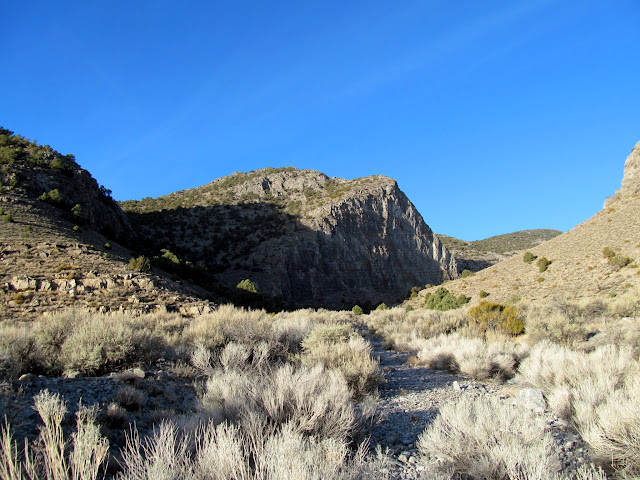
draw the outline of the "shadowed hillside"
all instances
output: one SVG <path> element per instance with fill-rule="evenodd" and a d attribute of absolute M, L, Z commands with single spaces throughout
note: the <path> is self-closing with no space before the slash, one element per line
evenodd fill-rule
<path fill-rule="evenodd" d="M 418 212 L 392 179 L 380 175 L 350 181 L 329 177 L 316 171 L 285 168 L 233 174 L 201 187 L 174 193 L 163 197 L 122 203 L 150 251 L 169 250 L 185 260 L 201 266 L 212 275 L 211 283 L 231 290 L 245 278 L 257 286 L 258 292 L 274 304 L 288 308 L 310 307 L 350 308 L 355 304 L 374 306 L 381 302 L 394 302 L 405 296 L 413 286 L 439 282 L 456 276 L 455 261 L 422 219 Z"/>

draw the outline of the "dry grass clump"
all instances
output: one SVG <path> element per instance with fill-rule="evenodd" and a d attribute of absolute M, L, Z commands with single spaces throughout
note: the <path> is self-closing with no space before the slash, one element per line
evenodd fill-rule
<path fill-rule="evenodd" d="M 2 322 L 0 325 L 0 381 L 5 380 L 11 380 L 16 378 L 22 373 L 26 371 L 30 371 L 34 366 L 35 339 L 31 328 L 25 325 Z"/>
<path fill-rule="evenodd" d="M 546 480 L 554 477 L 559 465 L 554 450 L 552 438 L 544 424 L 533 412 L 510 405 L 492 397 L 483 397 L 476 399 L 462 397 L 454 403 L 445 404 L 440 410 L 440 414 L 419 438 L 417 445 L 419 451 L 431 459 L 438 459 L 438 468 L 453 477 L 496 479 L 535 479 Z"/>
<path fill-rule="evenodd" d="M 302 341 L 303 352 L 299 357 L 302 364 L 311 367 L 320 363 L 326 368 L 339 371 L 345 378 L 356 399 L 361 399 L 375 388 L 380 380 L 377 363 L 371 356 L 371 345 L 353 330 L 350 325 L 342 324 L 327 324 L 317 326 L 308 337 Z"/>
<path fill-rule="evenodd" d="M 19 456 L 16 444 L 12 440 L 8 424 L 0 430 L 0 478 L 8 480 L 38 479 L 57 480 L 90 480 L 98 478 L 99 471 L 106 458 L 108 447 L 108 441 L 100 435 L 99 428 L 95 423 L 95 411 L 84 407 L 80 408 L 77 413 L 76 431 L 68 445 L 62 430 L 61 423 L 67 411 L 60 396 L 45 391 L 35 396 L 35 407 L 44 423 L 40 428 L 39 442 L 35 445 L 25 444 L 23 459 Z"/>
<path fill-rule="evenodd" d="M 640 315 L 640 290 L 635 287 L 606 302 L 599 299 L 587 299 L 576 302 L 561 298 L 546 302 L 525 302 L 518 307 L 525 321 L 526 331 L 531 341 L 536 342 L 545 339 L 568 347 L 589 350 L 604 343 L 618 344 L 622 343 L 640 347 L 640 331 L 632 325 L 636 323 L 627 318 Z"/>
<path fill-rule="evenodd" d="M 326 371 L 319 365 L 311 369 L 295 367 L 287 364 L 266 372 L 233 369 L 227 370 L 216 370 L 206 383 L 206 391 L 202 399 L 203 406 L 214 413 L 222 413 L 225 418 L 236 423 L 245 423 L 250 421 L 253 416 L 260 415 L 266 423 L 275 427 L 288 423 L 295 427 L 298 432 L 313 435 L 344 438 L 354 428 L 356 419 L 354 407 L 351 402 L 351 394 L 345 380 L 338 372 Z"/>
<path fill-rule="evenodd" d="M 531 410 L 520 408 L 493 397 L 483 397 L 476 399 L 462 397 L 455 402 L 444 405 L 435 421 L 421 434 L 417 443 L 418 451 L 429 459 L 435 474 L 443 478 L 461 478 L 511 480 L 560 480 L 564 477 L 557 473 L 560 466 L 551 435 L 543 420 Z M 575 480 L 606 480 L 606 475 L 590 464 L 579 469 Z"/>
<path fill-rule="evenodd" d="M 277 432 L 265 432 L 259 424 L 249 430 L 225 423 L 217 425 L 211 422 L 201 427 L 194 435 L 195 439 L 180 434 L 174 424 L 164 422 L 151 440 L 143 445 L 135 431 L 128 438 L 126 447 L 123 453 L 123 471 L 118 476 L 118 480 L 134 480 L 151 478 L 196 480 L 201 479 L 224 480 L 228 479 L 247 480 L 278 480 L 289 479 L 312 480 L 349 480 L 382 478 L 379 473 L 382 460 L 365 464 L 361 453 L 350 459 L 348 445 L 334 438 L 318 439 L 306 436 L 287 426 Z"/>
<path fill-rule="evenodd" d="M 415 338 L 411 343 L 411 347 L 416 350 L 419 362 L 433 369 L 440 369 L 467 376 L 475 380 L 482 380 L 491 379 L 502 380 L 512 378 L 516 374 L 519 363 L 528 355 L 528 348 L 525 344 L 519 345 L 507 340 L 499 341 L 487 341 L 477 338 L 468 338 L 458 334 L 442 335 L 428 339 L 421 339 Z"/>
<path fill-rule="evenodd" d="M 421 309 L 408 312 L 404 309 L 398 307 L 383 311 L 373 311 L 364 319 L 372 331 L 383 336 L 386 341 L 397 348 L 404 350 L 408 349 L 408 339 L 414 336 L 422 338 L 427 338 L 456 331 L 468 325 L 468 319 L 465 309 L 458 309 L 446 311 L 429 310 Z"/>
<path fill-rule="evenodd" d="M 546 342 L 542 342 L 533 348 L 529 357 L 520 366 L 520 380 L 545 390 L 550 406 L 559 414 L 572 421 L 584 439 L 590 446 L 594 457 L 604 464 L 608 464 L 630 476 L 640 475 L 640 384 L 640 366 L 631 348 L 627 346 L 618 347 L 611 345 L 601 347 L 590 353 L 577 352 Z"/>
<path fill-rule="evenodd" d="M 122 367 L 146 362 L 163 355 L 166 344 L 162 338 L 149 329 L 142 323 L 124 315 L 102 316 L 74 310 L 70 310 L 43 320 L 33 329 L 41 364 L 47 372 L 55 373 L 65 371 L 79 371 L 85 374 L 99 374 Z"/>
<path fill-rule="evenodd" d="M 289 423 L 276 431 L 268 427 L 259 416 L 253 415 L 241 426 L 225 423 L 216 425 L 213 421 L 200 425 L 192 434 L 186 433 L 173 423 L 163 422 L 150 438 L 142 442 L 135 427 L 131 430 L 122 453 L 121 470 L 115 477 L 120 480 L 165 479 L 224 479 L 279 480 L 293 478 L 305 480 L 336 479 L 353 480 L 382 478 L 379 474 L 384 458 L 380 457 L 377 461 L 364 463 L 364 450 L 359 450 L 353 456 L 346 441 L 337 437 L 310 436 L 299 432 Z M 8 425 L 0 429 L 0 478 L 8 480 L 96 480 L 104 477 L 103 466 L 107 456 L 108 441 L 100 435 L 93 409 L 80 408 L 77 414 L 77 428 L 70 441 L 64 438 L 61 425 L 66 412 L 62 399 L 45 391 L 35 398 L 37 409 L 44 423 L 37 443 L 25 443 L 24 452 L 19 452 Z"/>

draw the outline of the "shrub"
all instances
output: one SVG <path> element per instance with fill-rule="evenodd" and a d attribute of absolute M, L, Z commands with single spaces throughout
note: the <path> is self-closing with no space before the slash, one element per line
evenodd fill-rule
<path fill-rule="evenodd" d="M 472 272 L 470 271 L 471 270 L 465 269 L 461 272 L 461 276 L 462 278 L 466 278 L 472 275 Z"/>
<path fill-rule="evenodd" d="M 532 351 L 530 357 L 523 362 L 520 368 L 519 380 L 544 390 L 551 408 L 558 414 L 573 423 L 584 440 L 590 445 L 590 450 L 595 459 L 620 471 L 622 478 L 636 478 L 640 473 L 640 404 L 638 400 L 640 393 L 640 365 L 632 349 L 626 346 L 607 345 L 589 353 L 577 352 L 545 341 L 537 344 Z"/>
<path fill-rule="evenodd" d="M 528 251 L 524 253 L 523 261 L 526 263 L 530 264 L 538 257 L 536 256 L 530 252 L 529 253 Z"/>
<path fill-rule="evenodd" d="M 616 255 L 608 260 L 608 263 L 617 270 L 619 270 L 633 262 L 632 258 L 626 257 L 620 254 L 616 254 Z"/>
<path fill-rule="evenodd" d="M 483 290 L 479 292 L 479 297 L 481 298 L 485 298 L 489 296 L 489 293 Z"/>
<path fill-rule="evenodd" d="M 151 268 L 151 263 L 147 257 L 143 256 L 140 256 L 135 258 L 130 259 L 129 264 L 129 268 L 135 271 L 144 272 L 148 272 Z"/>
<path fill-rule="evenodd" d="M 83 216 L 83 209 L 81 205 L 79 204 L 75 204 L 73 208 L 72 206 L 71 212 L 75 218 L 82 218 Z"/>
<path fill-rule="evenodd" d="M 111 250 L 112 247 L 110 243 L 108 242 L 107 242 L 104 244 L 104 248 L 108 250 Z"/>
<path fill-rule="evenodd" d="M 470 320 L 470 325 L 483 331 L 496 329 L 505 333 L 512 335 L 518 335 L 524 332 L 524 323 L 518 318 L 517 309 L 513 306 L 507 306 L 491 302 L 483 301 L 471 308 L 468 313 Z"/>
<path fill-rule="evenodd" d="M 538 259 L 537 263 L 536 263 L 541 273 L 546 271 L 548 267 L 552 262 L 545 257 L 542 257 Z"/>
<path fill-rule="evenodd" d="M 610 259 L 614 257 L 616 254 L 614 250 L 609 247 L 605 247 L 603 250 L 603 254 L 606 258 Z"/>
<path fill-rule="evenodd" d="M 418 451 L 429 458 L 438 459 L 436 468 L 451 478 L 516 479 L 545 480 L 554 478 L 560 466 L 555 450 L 551 434 L 537 418 L 533 411 L 519 408 L 492 397 L 482 397 L 475 399 L 464 396 L 455 402 L 442 405 L 438 418 L 420 435 L 417 445 Z"/>
<path fill-rule="evenodd" d="M 70 443 L 64 437 L 62 423 L 67 411 L 62 399 L 58 394 L 52 395 L 46 390 L 35 396 L 35 408 L 43 421 L 37 446 L 25 443 L 24 460 L 20 460 L 16 446 L 12 439 L 10 429 L 6 426 L 0 429 L 0 476 L 4 479 L 11 480 L 43 478 L 54 480 L 74 479 L 93 480 L 99 478 L 99 471 L 106 458 L 109 447 L 109 441 L 101 436 L 99 427 L 96 423 L 96 410 L 80 406 L 76 414 L 76 430 Z"/>
<path fill-rule="evenodd" d="M 375 309 L 379 311 L 388 310 L 388 308 L 387 306 L 384 302 L 380 304 Z"/>
<path fill-rule="evenodd" d="M 13 217 L 11 213 L 7 213 L 3 218 L 4 223 L 13 223 L 14 221 Z"/>
<path fill-rule="evenodd" d="M 39 200 L 47 202 L 55 205 L 59 205 L 63 204 L 64 200 L 63 196 L 58 189 L 53 189 L 52 191 L 46 192 L 39 196 Z"/>
<path fill-rule="evenodd" d="M 327 372 L 320 364 L 311 369 L 299 368 L 287 364 L 268 372 L 258 372 L 250 370 L 226 370 L 216 369 L 206 383 L 206 391 L 202 399 L 203 406 L 211 412 L 217 412 L 230 421 L 235 422 L 251 421 L 251 416 L 258 416 L 260 423 L 277 428 L 288 422 L 298 433 L 328 437 L 345 438 L 352 429 L 355 421 L 355 412 L 351 402 L 351 393 L 342 375 L 337 372 Z"/>
<path fill-rule="evenodd" d="M 50 168 L 57 171 L 64 173 L 68 175 L 72 174 L 73 168 L 70 164 L 64 161 L 62 157 L 56 157 L 51 160 L 50 164 Z"/>
<path fill-rule="evenodd" d="M 300 357 L 303 365 L 310 367 L 320 364 L 330 370 L 338 370 L 344 377 L 355 399 L 360 399 L 372 391 L 379 382 L 379 378 L 377 363 L 371 356 L 371 345 L 360 336 L 354 335 L 347 339 L 341 339 L 337 341 L 317 341 L 311 342 L 303 341 L 303 351 Z"/>
<path fill-rule="evenodd" d="M 252 293 L 258 293 L 258 290 L 255 284 L 248 279 L 244 279 L 236 285 L 236 289 L 243 290 Z"/>
<path fill-rule="evenodd" d="M 475 380 L 500 379 L 508 379 L 513 377 L 522 358 L 527 356 L 527 348 L 519 346 L 510 341 L 487 342 L 479 338 L 467 338 L 458 333 L 443 334 L 427 339 L 415 339 L 409 344 L 410 350 L 418 350 L 417 357 L 421 363 L 433 369 L 444 370 L 469 377 Z"/>
<path fill-rule="evenodd" d="M 445 311 L 458 308 L 467 303 L 467 298 L 463 295 L 456 298 L 444 287 L 440 287 L 433 293 L 427 293 L 425 297 L 425 308 L 435 310 Z"/>
<path fill-rule="evenodd" d="M 361 315 L 364 313 L 362 307 L 361 307 L 358 305 L 354 305 L 353 309 L 352 307 L 352 312 L 356 315 Z"/>

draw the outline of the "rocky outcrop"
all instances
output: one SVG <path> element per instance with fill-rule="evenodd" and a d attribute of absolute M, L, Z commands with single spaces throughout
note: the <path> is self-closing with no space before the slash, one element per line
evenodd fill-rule
<path fill-rule="evenodd" d="M 614 196 L 607 199 L 605 203 L 605 207 L 609 207 L 611 203 L 621 199 L 630 198 L 636 195 L 640 194 L 640 141 L 635 146 L 630 154 L 626 159 L 623 178 L 620 189 L 616 192 Z"/>
<path fill-rule="evenodd" d="M 242 279 L 251 279 L 260 293 L 285 308 L 315 307 L 350 308 L 355 304 L 369 306 L 398 301 L 407 295 L 412 287 L 434 284 L 457 277 L 456 261 L 431 230 L 394 180 L 381 175 L 349 181 L 328 177 L 320 172 L 288 168 L 259 170 L 248 174 L 238 173 L 215 181 L 205 186 L 142 202 L 126 202 L 125 206 L 146 239 L 161 238 L 169 240 L 164 246 L 194 263 L 204 262 L 220 285 L 232 290 Z"/>
<path fill-rule="evenodd" d="M 456 266 L 453 258 L 431 231 L 415 208 L 393 180 L 379 176 L 377 183 L 353 195 L 318 209 L 312 218 L 301 222 L 305 228 L 298 229 L 295 235 L 283 236 L 261 245 L 250 258 L 251 262 L 265 267 L 257 276 L 245 271 L 227 272 L 235 277 L 233 281 L 244 275 L 253 276 L 263 291 L 283 300 L 286 305 L 292 307 L 323 306 L 335 308 L 351 307 L 355 304 L 375 305 L 382 301 L 394 302 L 407 295 L 411 287 L 438 283 L 456 276 Z"/>

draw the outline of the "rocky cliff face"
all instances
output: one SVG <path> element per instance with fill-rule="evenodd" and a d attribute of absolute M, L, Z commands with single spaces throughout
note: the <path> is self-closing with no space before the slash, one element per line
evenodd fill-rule
<path fill-rule="evenodd" d="M 636 195 L 640 194 L 640 141 L 635 146 L 630 154 L 627 158 L 625 163 L 624 174 L 620 189 L 616 192 L 614 196 L 607 199 L 605 203 L 605 207 L 609 206 L 611 203 L 621 199 L 630 198 Z"/>
<path fill-rule="evenodd" d="M 245 278 L 256 284 L 260 293 L 288 308 L 311 307 L 350 308 L 355 304 L 374 306 L 383 301 L 394 302 L 406 296 L 412 287 L 438 283 L 458 276 L 455 260 L 429 228 L 394 180 L 380 175 L 351 181 L 328 177 L 317 171 L 289 169 L 268 169 L 226 177 L 201 187 L 142 202 L 126 202 L 124 206 L 146 239 L 163 238 L 164 247 L 214 272 L 216 282 L 231 289 Z M 158 249 L 162 245 L 150 241 L 150 247 Z"/>

